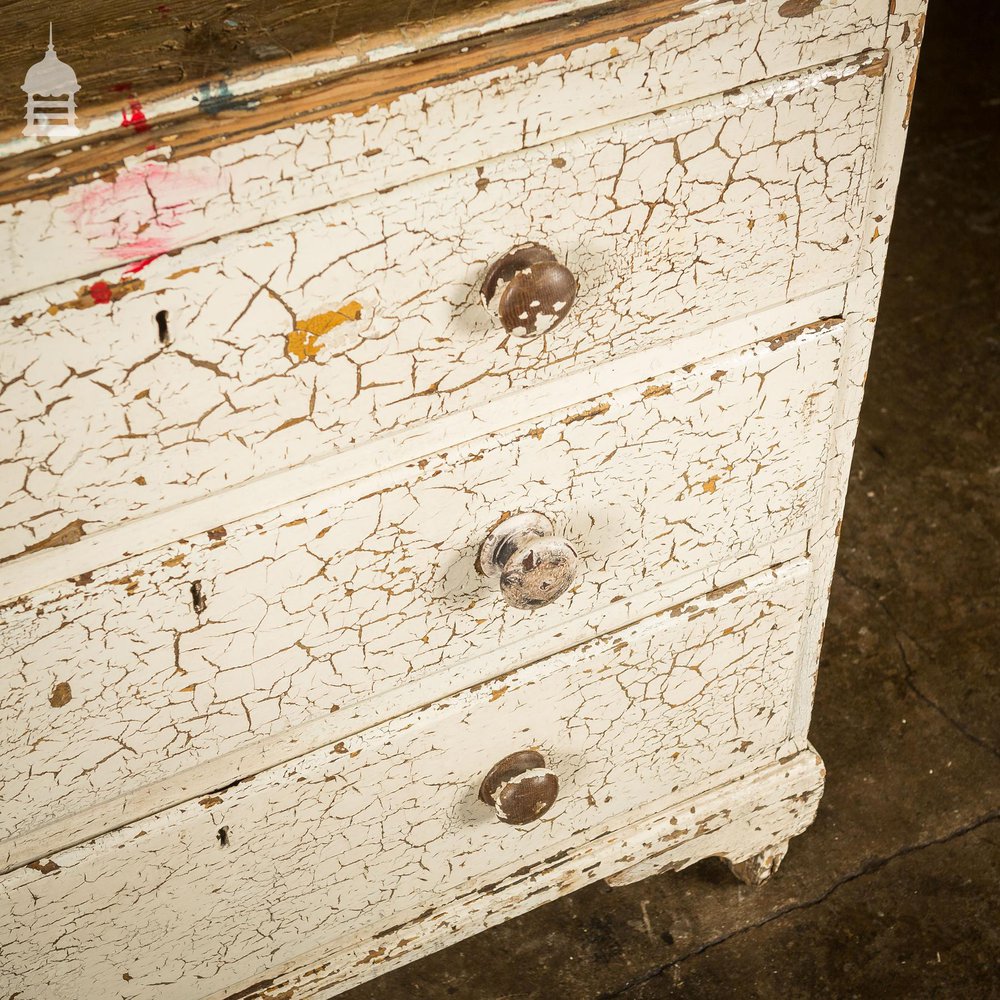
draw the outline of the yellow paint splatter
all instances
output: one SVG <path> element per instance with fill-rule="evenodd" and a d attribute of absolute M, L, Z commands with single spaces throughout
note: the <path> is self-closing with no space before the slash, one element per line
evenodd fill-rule
<path fill-rule="evenodd" d="M 717 482 L 720 477 L 717 475 L 709 478 L 706 482 L 702 483 L 702 489 L 704 493 L 715 494 L 717 487 Z"/>
<path fill-rule="evenodd" d="M 354 322 L 360 318 L 362 310 L 360 303 L 352 301 L 337 310 L 323 313 L 297 322 L 294 329 L 287 336 L 287 352 L 301 361 L 316 357 L 323 346 L 322 339 L 329 331 L 346 322 Z"/>

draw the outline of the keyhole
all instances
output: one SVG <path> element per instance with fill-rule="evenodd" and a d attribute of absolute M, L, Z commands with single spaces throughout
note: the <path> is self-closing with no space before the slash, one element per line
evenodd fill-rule
<path fill-rule="evenodd" d="M 217 838 L 221 847 L 225 848 L 229 846 L 229 833 L 228 826 L 221 826 L 217 832 Z"/>
<path fill-rule="evenodd" d="M 168 322 L 168 314 L 166 310 L 161 310 L 156 313 L 155 318 L 158 330 L 158 339 L 161 346 L 168 346 L 171 342 L 171 337 Z"/>
<path fill-rule="evenodd" d="M 199 615 L 203 613 L 207 607 L 207 600 L 204 593 L 201 581 L 194 581 L 191 585 L 190 590 L 192 601 L 193 610 Z"/>

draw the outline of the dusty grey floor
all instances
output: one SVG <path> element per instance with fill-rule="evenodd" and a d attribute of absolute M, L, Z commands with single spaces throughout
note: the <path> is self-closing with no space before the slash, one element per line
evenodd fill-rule
<path fill-rule="evenodd" d="M 714 861 L 619 890 L 595 885 L 351 992 L 348 1000 L 562 1000 L 708 998 L 972 1000 L 1000 997 L 1000 503 L 1000 350 L 998 346 L 1000 286 L 1000 17 L 991 5 L 932 0 L 880 318 L 857 447 L 811 734 L 829 769 L 827 790 L 813 828 L 794 841 L 780 873 L 760 891 L 742 888 Z"/>

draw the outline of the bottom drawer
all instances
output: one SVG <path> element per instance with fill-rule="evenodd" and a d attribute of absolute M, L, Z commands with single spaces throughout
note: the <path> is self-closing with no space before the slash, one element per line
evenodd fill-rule
<path fill-rule="evenodd" d="M 0 881 L 0 993 L 30 1000 L 76 1000 L 81 996 L 191 1000 L 237 990 L 300 956 L 326 949 L 335 964 L 337 949 L 367 933 L 375 951 L 380 930 L 455 898 L 476 897 L 505 874 L 612 829 L 616 818 L 705 782 L 715 774 L 759 768 L 785 749 L 809 580 L 809 563 L 799 560 L 717 593 L 679 606 L 248 779 L 225 791 L 193 801 L 10 873 Z M 507 825 L 478 796 L 484 776 L 501 758 L 527 749 L 536 750 L 559 779 L 558 796 L 541 819 L 522 826 Z"/>

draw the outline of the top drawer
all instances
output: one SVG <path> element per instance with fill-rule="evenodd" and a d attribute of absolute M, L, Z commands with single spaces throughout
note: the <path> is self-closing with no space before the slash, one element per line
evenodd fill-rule
<path fill-rule="evenodd" d="M 22 138 L 23 96 L 18 75 L 38 56 L 27 31 L 3 40 L 10 85 L 0 92 L 0 241 L 7 264 L 0 274 L 0 298 L 149 257 L 490 158 L 884 44 L 887 0 L 824 0 L 823 4 L 764 0 L 750 4 L 723 0 L 694 4 L 679 0 L 444 0 L 430 4 L 341 0 L 334 6 L 304 3 L 254 19 L 255 0 L 233 15 L 192 2 L 201 29 L 237 43 L 222 50 L 213 35 L 209 65 L 197 60 L 176 84 L 178 61 L 184 62 L 193 38 L 179 9 L 138 7 L 125 16 L 115 0 L 115 15 L 128 17 L 130 46 L 108 46 L 101 32 L 100 3 L 60 6 L 57 36 L 73 43 L 72 62 L 83 88 L 76 103 L 84 136 L 60 144 L 57 159 L 47 141 Z M 122 128 L 127 93 L 108 84 L 122 80 L 141 98 L 142 119 Z M 244 33 L 253 21 L 265 49 L 285 56 L 264 70 Z M 135 67 L 144 31 L 149 48 L 174 45 L 169 59 Z M 171 85 L 154 90 L 166 74 Z"/>
<path fill-rule="evenodd" d="M 0 470 L 6 502 L 0 515 L 0 557 L 76 540 L 106 528 L 454 411 L 487 405 L 502 395 L 705 326 L 849 280 L 856 267 L 860 213 L 868 176 L 883 64 L 876 53 L 752 87 L 417 182 L 404 188 L 184 251 L 120 282 L 111 271 L 89 286 L 57 286 L 7 306 L 0 342 L 8 384 L 0 402 L 1 450 L 16 457 Z M 544 242 L 565 259 L 580 283 L 571 317 L 541 339 L 508 338 L 478 300 L 485 264 L 528 238 Z"/>

